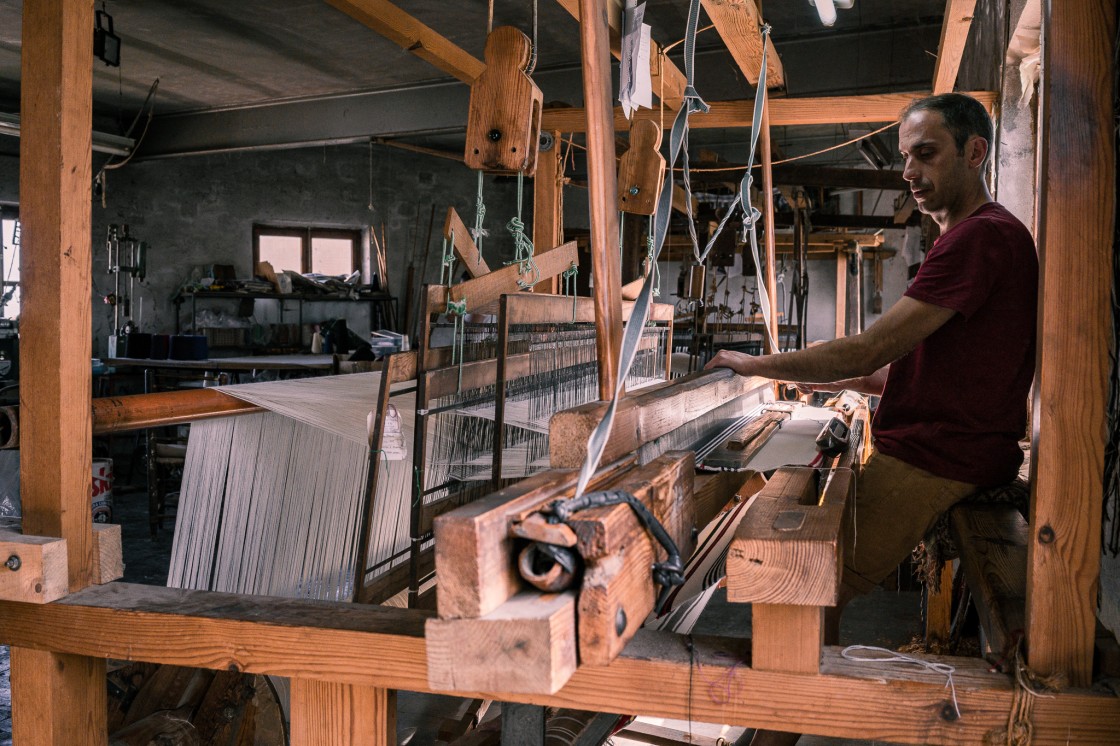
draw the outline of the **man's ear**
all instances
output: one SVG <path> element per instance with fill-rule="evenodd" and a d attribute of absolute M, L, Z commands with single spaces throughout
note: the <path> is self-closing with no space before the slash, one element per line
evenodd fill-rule
<path fill-rule="evenodd" d="M 984 163 L 988 153 L 989 143 L 983 138 L 977 135 L 972 135 L 966 144 L 966 155 L 969 165 L 973 167 L 979 167 Z"/>

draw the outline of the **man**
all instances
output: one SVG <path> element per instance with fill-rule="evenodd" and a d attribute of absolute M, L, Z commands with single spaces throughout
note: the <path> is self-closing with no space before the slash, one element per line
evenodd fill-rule
<path fill-rule="evenodd" d="M 983 176 L 992 138 L 992 123 L 980 103 L 962 94 L 944 94 L 915 101 L 902 112 L 898 145 L 904 161 L 903 173 L 919 209 L 936 221 L 941 233 L 904 296 L 864 333 L 792 353 L 756 357 L 721 350 L 706 367 L 727 367 L 743 375 L 758 375 L 826 390 L 848 388 L 882 396 L 872 427 L 874 450 L 858 482 L 854 533 L 847 539 L 840 605 L 829 614 L 829 641 L 835 644 L 840 611 L 853 596 L 867 592 L 891 574 L 943 512 L 976 490 L 1013 481 L 1023 458 L 1017 442 L 1025 431 L 1027 394 L 1034 376 L 1038 263 L 1029 230 L 991 198 Z M 759 731 L 751 744 L 795 744 L 798 735 Z"/>

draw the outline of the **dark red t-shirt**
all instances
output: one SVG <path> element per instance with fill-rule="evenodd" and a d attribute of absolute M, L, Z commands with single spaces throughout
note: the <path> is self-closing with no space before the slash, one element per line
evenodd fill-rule
<path fill-rule="evenodd" d="M 958 313 L 909 353 L 892 364 L 872 428 L 877 450 L 941 477 L 991 487 L 1014 479 L 1023 457 L 1018 442 L 1025 432 L 1027 396 L 1034 376 L 1038 279 L 1038 262 L 1033 240 L 1028 230 L 999 203 L 987 203 L 938 238 L 905 295 Z"/>

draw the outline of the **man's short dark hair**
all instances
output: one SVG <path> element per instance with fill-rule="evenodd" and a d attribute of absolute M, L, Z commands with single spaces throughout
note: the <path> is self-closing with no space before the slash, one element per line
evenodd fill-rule
<path fill-rule="evenodd" d="M 913 113 L 920 111 L 932 111 L 940 114 L 957 146 L 959 154 L 963 154 L 965 145 L 970 137 L 974 135 L 981 137 L 988 143 L 990 154 L 993 137 L 993 127 L 991 119 L 982 104 L 968 95 L 956 93 L 946 93 L 918 99 L 912 102 L 902 111 L 900 119 L 904 119 Z"/>

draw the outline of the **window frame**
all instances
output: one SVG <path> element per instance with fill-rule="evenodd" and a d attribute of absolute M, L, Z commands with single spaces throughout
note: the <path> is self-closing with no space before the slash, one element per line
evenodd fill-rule
<path fill-rule="evenodd" d="M 254 224 L 252 229 L 253 261 L 254 269 L 260 262 L 260 239 L 262 235 L 273 236 L 295 237 L 301 240 L 300 265 L 300 274 L 306 274 L 315 272 L 312 263 L 312 243 L 315 238 L 339 239 L 350 240 L 352 244 L 351 267 L 350 272 L 361 271 L 362 265 L 362 229 L 309 226 L 282 226 L 263 224 Z"/>

